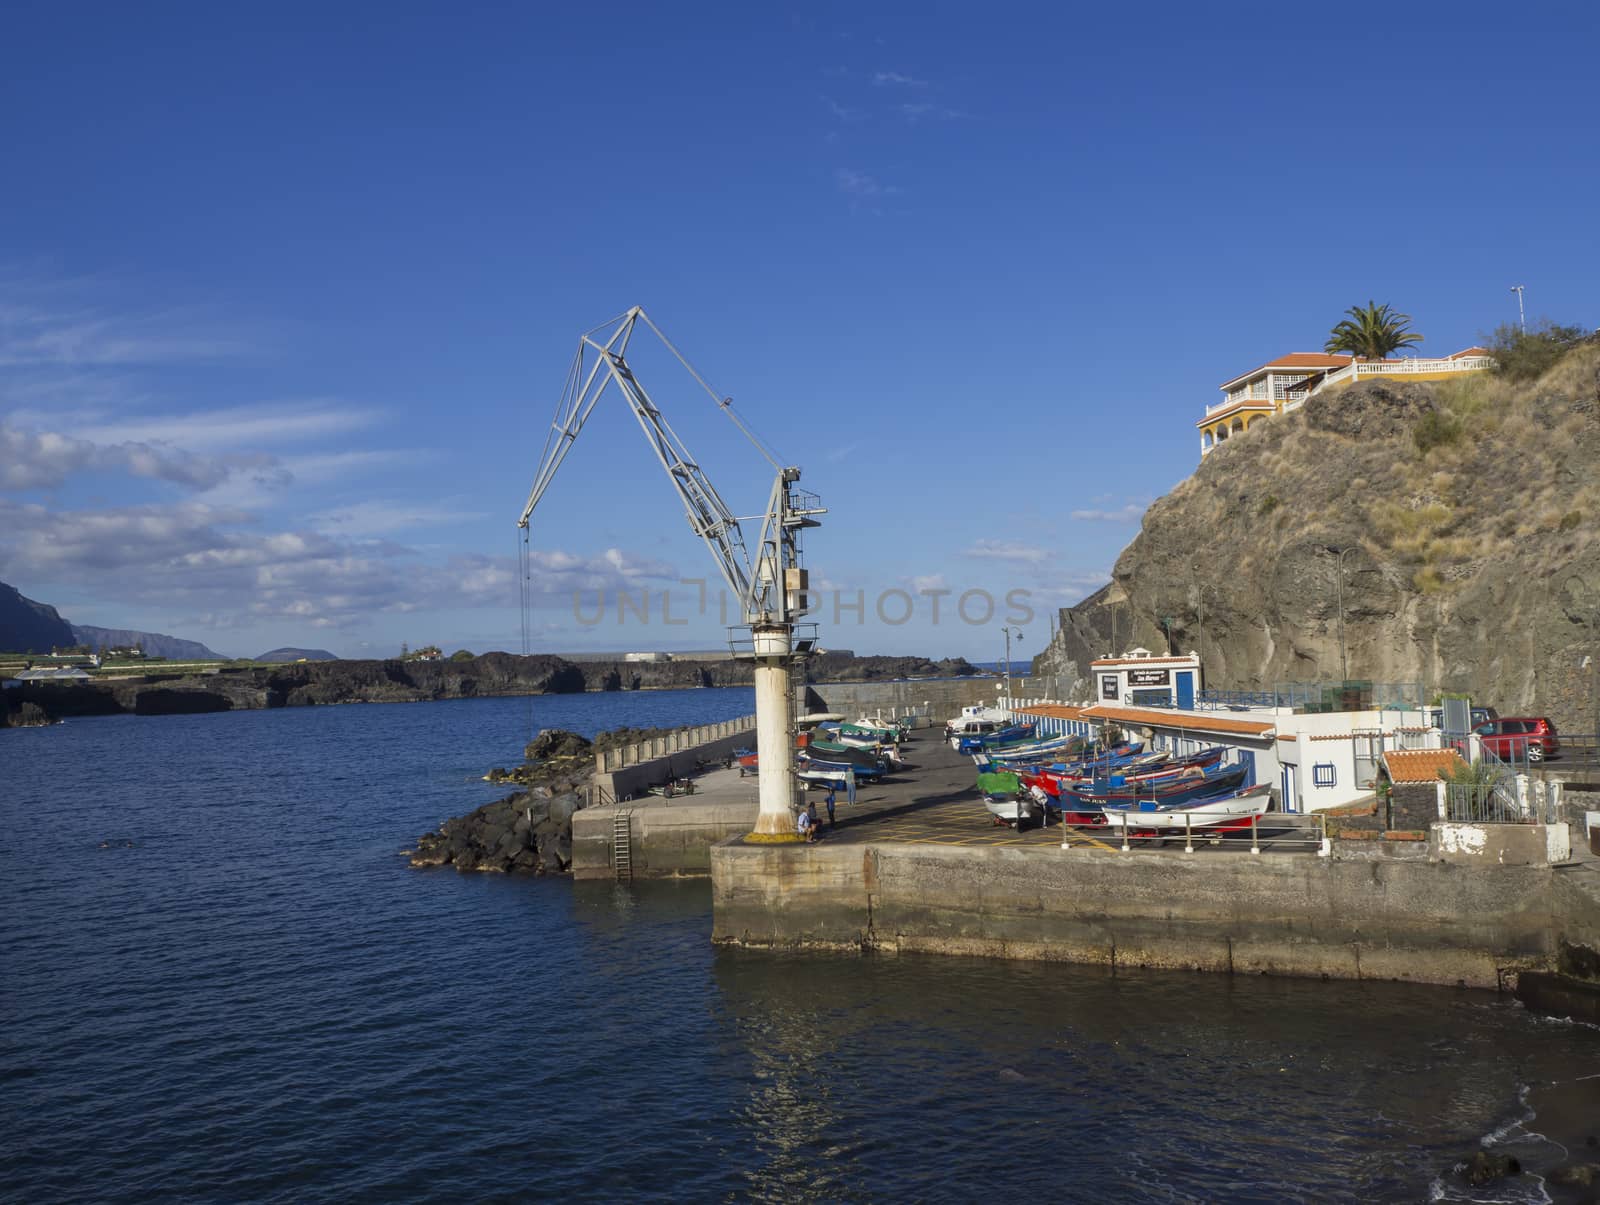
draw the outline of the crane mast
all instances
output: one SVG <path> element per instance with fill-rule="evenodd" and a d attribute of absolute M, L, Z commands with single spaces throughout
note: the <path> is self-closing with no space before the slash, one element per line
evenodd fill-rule
<path fill-rule="evenodd" d="M 582 335 L 518 525 L 528 537 L 532 515 L 606 388 L 615 383 L 683 505 L 690 528 L 703 541 L 741 609 L 741 626 L 750 635 L 729 641 L 736 657 L 755 662 L 760 809 L 755 832 L 770 836 L 792 835 L 795 792 L 792 670 L 815 649 L 815 639 L 795 641 L 795 624 L 807 611 L 807 575 L 802 565 L 800 537 L 825 512 L 816 496 L 799 489 L 800 468 L 782 465 L 733 409 L 730 399 L 720 397 L 638 306 Z M 635 375 L 625 356 L 640 322 L 654 334 L 776 471 L 752 559 L 739 521 Z"/>

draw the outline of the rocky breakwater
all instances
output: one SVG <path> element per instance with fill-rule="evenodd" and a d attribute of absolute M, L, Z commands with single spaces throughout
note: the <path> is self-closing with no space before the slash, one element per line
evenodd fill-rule
<path fill-rule="evenodd" d="M 543 730 L 525 749 L 525 764 L 512 770 L 495 769 L 487 776 L 491 781 L 520 783 L 525 788 L 467 814 L 444 822 L 436 832 L 423 834 L 408 855 L 412 867 L 453 866 L 460 871 L 559 873 L 570 869 L 572 854 L 572 815 L 583 807 L 583 790 L 594 770 L 593 744 L 583 737 L 562 729 Z"/>

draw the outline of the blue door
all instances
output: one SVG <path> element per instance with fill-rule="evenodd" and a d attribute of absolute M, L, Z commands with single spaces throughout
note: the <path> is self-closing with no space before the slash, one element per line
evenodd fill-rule
<path fill-rule="evenodd" d="M 1192 709 L 1194 704 L 1194 676 L 1192 672 L 1179 672 L 1176 677 L 1177 695 L 1177 708 L 1182 709 Z"/>

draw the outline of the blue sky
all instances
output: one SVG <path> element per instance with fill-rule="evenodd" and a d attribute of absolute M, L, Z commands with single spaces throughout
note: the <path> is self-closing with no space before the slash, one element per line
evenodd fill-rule
<path fill-rule="evenodd" d="M 1333 24 L 1344 10 L 1292 5 L 1099 10 L 981 5 L 158 5 L 12 4 L 0 19 L 0 146 L 0 578 L 82 622 L 172 632 L 241 655 L 288 643 L 377 656 L 411 645 L 520 648 L 515 526 L 579 331 L 640 303 L 832 508 L 806 549 L 820 584 L 866 602 L 864 622 L 824 604 L 825 642 L 862 651 L 1000 657 L 1002 622 L 1022 622 L 1024 655 L 1048 638 L 1047 613 L 1103 584 L 1147 505 L 1194 469 L 1197 420 L 1222 380 L 1287 350 L 1317 350 L 1345 307 L 1375 297 L 1411 314 L 1429 353 L 1449 354 L 1516 314 L 1510 284 L 1526 284 L 1529 316 L 1600 325 L 1593 4 L 1413 5 L 1382 14 L 1381 29 Z M 533 521 L 536 650 L 709 647 L 722 632 L 681 581 L 714 569 L 615 395 L 586 430 Z M 765 505 L 769 471 L 684 376 L 645 356 L 639 374 L 739 514 Z M 616 623 L 617 590 L 650 591 L 652 623 Z M 951 606 L 968 589 L 996 596 L 989 623 L 963 623 Z M 688 625 L 660 624 L 662 590 Z M 584 624 L 602 591 L 609 618 Z"/>

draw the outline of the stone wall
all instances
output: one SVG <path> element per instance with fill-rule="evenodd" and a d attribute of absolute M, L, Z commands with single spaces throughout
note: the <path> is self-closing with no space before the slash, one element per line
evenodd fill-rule
<path fill-rule="evenodd" d="M 703 877 L 710 873 L 710 849 L 720 841 L 752 831 L 759 809 L 756 780 L 752 777 L 748 802 L 694 803 L 692 797 L 670 800 L 654 798 L 636 805 L 625 804 L 586 809 L 573 816 L 573 874 L 576 879 L 614 878 L 612 851 L 614 817 L 620 813 L 629 817 L 631 854 L 634 878 Z"/>
<path fill-rule="evenodd" d="M 1550 966 L 1553 955 L 1553 871 L 1548 865 L 1464 867 L 1420 860 L 1343 861 L 1299 855 L 1221 856 L 998 847 L 964 848 L 907 845 L 766 847 L 729 843 L 711 850 L 715 941 L 756 946 L 808 946 L 1049 959 L 1101 964 L 1502 987 L 1521 970 Z"/>
<path fill-rule="evenodd" d="M 995 704 L 997 679 L 984 677 L 940 680 L 915 680 L 871 683 L 817 683 L 807 686 L 800 707 L 801 713 L 826 711 L 841 713 L 852 721 L 862 715 L 874 716 L 880 713 L 904 715 L 910 712 L 928 716 L 933 723 L 940 724 L 958 714 L 963 707 L 976 704 Z M 1013 680 L 1018 693 L 1027 693 L 1025 681 Z"/>

